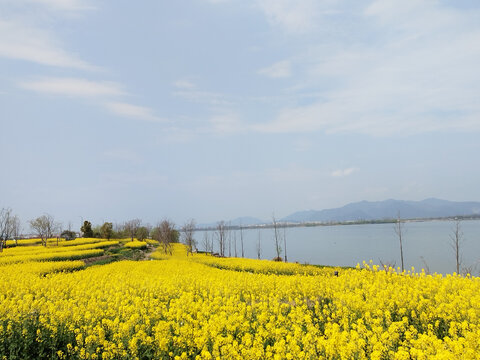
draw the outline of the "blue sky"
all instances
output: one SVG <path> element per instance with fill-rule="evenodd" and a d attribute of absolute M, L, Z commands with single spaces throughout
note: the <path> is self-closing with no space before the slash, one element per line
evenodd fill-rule
<path fill-rule="evenodd" d="M 480 5 L 475 1 L 448 1 L 224 0 L 155 1 L 0 0 L 0 207 L 11 207 L 24 221 L 47 212 L 64 222 L 80 223 L 82 217 L 96 223 L 107 221 L 120 222 L 137 217 L 151 223 L 167 217 L 179 223 L 191 218 L 203 223 L 249 215 L 268 220 L 274 211 L 278 218 L 299 210 L 337 207 L 353 201 L 395 199 L 418 200 L 435 197 L 451 200 L 480 200 L 480 133 Z"/>

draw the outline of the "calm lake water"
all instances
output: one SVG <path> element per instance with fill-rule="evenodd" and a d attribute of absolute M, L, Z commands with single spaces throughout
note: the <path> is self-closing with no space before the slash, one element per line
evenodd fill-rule
<path fill-rule="evenodd" d="M 363 261 L 373 260 L 374 264 L 386 263 L 395 264 L 398 268 L 401 264 L 400 259 L 399 242 L 394 230 L 393 224 L 369 224 L 365 225 L 347 225 L 287 228 L 285 232 L 287 240 L 287 255 L 290 262 L 343 266 L 355 266 Z M 413 266 L 417 270 L 428 267 L 431 273 L 435 272 L 444 274 L 454 272 L 456 267 L 454 254 L 451 244 L 454 223 L 450 221 L 426 221 L 424 222 L 408 222 L 404 224 L 404 234 L 403 245 L 405 268 L 409 269 Z M 464 266 L 474 266 L 474 274 L 478 276 L 480 269 L 480 220 L 466 220 L 461 222 L 461 227 L 463 234 L 461 248 Z M 274 238 L 274 229 L 250 229 L 243 231 L 245 257 L 252 258 L 257 258 L 257 244 L 259 237 L 261 244 L 261 259 L 271 259 L 275 257 Z M 218 244 L 213 231 L 196 231 L 195 236 L 200 250 L 204 249 L 204 233 L 214 244 L 214 250 L 218 252 Z M 231 252 L 234 257 L 234 243 L 235 237 L 237 244 L 237 255 L 241 257 L 240 236 L 240 231 L 231 231 L 232 247 Z M 226 256 L 229 253 L 227 244 Z M 283 236 L 283 228 L 279 231 Z"/>

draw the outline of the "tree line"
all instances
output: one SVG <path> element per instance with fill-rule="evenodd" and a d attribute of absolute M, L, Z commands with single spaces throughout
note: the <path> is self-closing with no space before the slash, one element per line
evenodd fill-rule
<path fill-rule="evenodd" d="M 106 222 L 100 225 L 94 225 L 88 220 L 84 220 L 78 232 L 73 230 L 70 222 L 66 228 L 50 214 L 44 214 L 27 222 L 29 227 L 40 239 L 43 246 L 47 246 L 47 239 L 55 237 L 71 240 L 77 237 L 112 239 L 121 239 L 128 238 L 132 241 L 136 239 L 143 241 L 147 239 L 157 240 L 165 253 L 173 253 L 171 244 L 182 242 L 187 246 L 187 253 L 198 251 L 198 245 L 194 235 L 196 224 L 193 219 L 187 221 L 178 228 L 173 221 L 166 219 L 161 220 L 154 226 L 143 222 L 137 218 L 120 223 Z M 244 230 L 242 226 L 232 226 L 224 221 L 218 221 L 211 237 L 208 231 L 204 231 L 202 246 L 204 252 L 224 257 L 245 257 Z M 14 214 L 11 208 L 0 208 L 0 253 L 6 246 L 6 241 L 10 239 L 16 241 L 22 238 L 22 224 L 18 215 Z M 450 245 L 455 256 L 456 274 L 472 272 L 473 267 L 464 267 L 462 256 L 464 237 L 461 224 L 461 218 L 456 218 L 450 236 Z M 286 230 L 287 224 L 278 222 L 274 215 L 272 215 L 273 244 L 276 255 L 273 260 L 287 262 L 287 241 Z M 401 270 L 405 270 L 405 265 L 403 248 L 405 237 L 405 221 L 399 213 L 394 223 L 394 231 L 398 239 L 401 265 Z M 256 258 L 261 259 L 262 247 L 260 232 L 256 244 Z M 380 261 L 386 269 L 395 264 L 385 264 Z M 428 264 L 424 261 L 426 268 L 428 273 Z"/>
<path fill-rule="evenodd" d="M 141 219 L 136 218 L 121 223 L 105 222 L 100 225 L 94 225 L 88 220 L 84 220 L 78 232 L 73 230 L 70 222 L 65 229 L 61 222 L 56 221 L 52 215 L 48 214 L 44 214 L 33 219 L 27 221 L 28 228 L 41 240 L 41 245 L 46 246 L 49 238 L 72 240 L 78 236 L 86 238 L 119 239 L 130 238 L 131 242 L 135 239 L 142 241 L 149 239 L 157 240 L 166 253 L 172 252 L 172 248 L 171 244 L 182 242 L 187 246 L 187 250 L 190 254 L 194 250 L 196 245 L 193 234 L 195 230 L 196 225 L 194 220 L 188 220 L 177 229 L 175 223 L 167 219 L 160 220 L 154 227 L 147 223 L 143 223 Z M 12 240 L 17 241 L 23 238 L 22 231 L 24 229 L 18 215 L 14 214 L 11 208 L 0 208 L 0 253 L 5 248 L 8 240 Z"/>

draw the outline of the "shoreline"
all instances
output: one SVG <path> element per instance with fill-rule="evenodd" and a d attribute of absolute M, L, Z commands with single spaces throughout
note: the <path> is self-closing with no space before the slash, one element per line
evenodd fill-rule
<path fill-rule="evenodd" d="M 302 227 L 336 226 L 361 225 L 390 224 L 396 223 L 398 219 L 388 218 L 383 219 L 367 220 L 336 221 L 326 222 L 317 221 L 296 223 L 290 222 L 277 222 L 277 227 L 285 228 Z M 425 218 L 409 218 L 401 219 L 401 222 L 409 223 L 414 222 L 445 221 L 452 221 L 459 220 L 463 221 L 476 220 L 480 220 L 480 215 L 456 215 L 456 216 Z M 265 229 L 275 228 L 273 223 L 264 223 L 266 224 L 246 225 L 243 226 L 237 225 L 226 226 L 226 229 L 231 230 Z M 215 227 L 210 226 L 206 227 L 197 228 L 193 231 L 214 231 L 218 229 Z"/>

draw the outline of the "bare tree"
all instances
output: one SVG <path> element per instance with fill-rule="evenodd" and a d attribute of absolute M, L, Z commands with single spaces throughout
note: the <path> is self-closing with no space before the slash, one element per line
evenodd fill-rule
<path fill-rule="evenodd" d="M 462 263 L 461 244 L 462 246 L 463 240 L 463 233 L 461 227 L 461 220 L 457 219 L 456 219 L 453 226 L 452 232 L 450 235 L 451 242 L 450 244 L 453 250 L 455 255 L 456 267 L 456 273 L 460 275 L 460 270 Z"/>
<path fill-rule="evenodd" d="M 401 265 L 402 272 L 404 271 L 404 267 L 403 246 L 404 226 L 404 225 L 400 215 L 400 212 L 398 212 L 397 217 L 397 221 L 396 221 L 394 226 L 394 230 L 399 240 L 400 249 Z"/>
<path fill-rule="evenodd" d="M 240 234 L 241 248 L 242 258 L 246 257 L 244 255 L 244 243 L 243 232 L 243 228 L 241 224 L 240 227 Z"/>
<path fill-rule="evenodd" d="M 9 208 L 2 208 L 0 211 L 0 252 L 2 252 L 4 247 L 6 246 L 6 240 L 10 237 L 11 229 L 11 221 L 10 219 L 12 215 L 12 210 Z"/>
<path fill-rule="evenodd" d="M 279 226 L 276 219 L 274 213 L 272 216 L 272 222 L 274 230 L 274 242 L 276 254 L 277 255 L 275 259 L 277 261 L 282 261 L 281 257 L 282 249 L 280 243 L 281 245 L 281 236 L 278 228 Z"/>
<path fill-rule="evenodd" d="M 476 270 L 478 267 L 479 262 L 477 260 L 477 262 L 471 265 L 467 266 L 462 266 L 461 274 L 466 277 L 466 276 L 473 275 Z"/>
<path fill-rule="evenodd" d="M 37 234 L 41 239 L 42 245 L 46 247 L 48 238 L 52 237 L 59 227 L 59 224 L 55 223 L 54 216 L 47 214 L 41 216 L 29 221 L 31 227 Z"/>
<path fill-rule="evenodd" d="M 125 221 L 124 227 L 125 231 L 126 231 L 129 237 L 131 237 L 131 241 L 133 241 L 135 236 L 138 229 L 141 225 L 141 220 L 139 219 L 133 219 L 126 222 Z"/>
<path fill-rule="evenodd" d="M 395 264 L 397 264 L 393 261 L 387 261 L 385 262 L 380 259 L 379 260 L 379 261 L 385 271 L 385 272 L 389 272 L 390 268 L 395 269 Z"/>
<path fill-rule="evenodd" d="M 236 232 L 233 232 L 234 244 L 234 256 L 237 257 L 238 257 L 237 254 L 237 239 Z"/>
<path fill-rule="evenodd" d="M 228 235 L 228 228 L 225 222 L 226 221 L 221 220 L 223 221 L 218 222 L 217 225 L 216 233 L 215 233 L 219 247 L 219 253 L 221 256 L 225 256 L 226 244 L 227 241 L 229 236 Z"/>
<path fill-rule="evenodd" d="M 184 224 L 181 229 L 183 243 L 186 245 L 187 249 L 187 257 L 189 253 L 192 254 L 193 248 L 196 247 L 196 242 L 193 235 L 196 225 L 195 220 L 191 219 Z"/>
<path fill-rule="evenodd" d="M 257 255 L 257 259 L 260 259 L 261 257 L 261 234 L 259 230 L 258 233 L 258 238 L 256 246 Z"/>
<path fill-rule="evenodd" d="M 152 237 L 159 242 L 163 249 L 165 254 L 170 253 L 168 254 L 172 255 L 172 248 L 171 243 L 178 241 L 177 239 L 178 233 L 175 229 L 174 223 L 170 221 L 165 219 L 159 223 L 152 231 Z"/>
<path fill-rule="evenodd" d="M 429 266 L 427 262 L 423 256 L 420 256 L 420 260 L 421 258 L 423 265 L 424 263 L 424 269 L 427 275 L 430 275 L 430 270 Z"/>
<path fill-rule="evenodd" d="M 284 261 L 287 262 L 287 251 L 286 234 L 286 227 L 284 223 L 283 226 L 283 232 L 284 248 L 285 257 L 284 255 Z"/>
<path fill-rule="evenodd" d="M 16 215 L 15 215 L 10 218 L 11 235 L 15 241 L 15 244 L 18 245 L 18 238 L 20 237 L 21 227 L 21 223 L 20 218 Z"/>
<path fill-rule="evenodd" d="M 124 223 L 117 223 L 117 222 L 113 224 L 113 232 L 112 237 L 120 238 L 124 238 L 126 237 L 126 233 L 124 225 Z"/>
<path fill-rule="evenodd" d="M 227 256 L 231 257 L 231 246 L 232 248 L 231 244 L 232 246 L 231 242 L 232 238 L 231 240 L 231 236 L 227 236 L 228 244 L 228 251 L 229 255 Z M 231 234 L 226 234 L 229 235 Z"/>
<path fill-rule="evenodd" d="M 208 233 L 208 231 L 204 231 L 203 238 L 203 247 L 206 253 L 211 252 L 210 247 L 210 241 Z"/>

